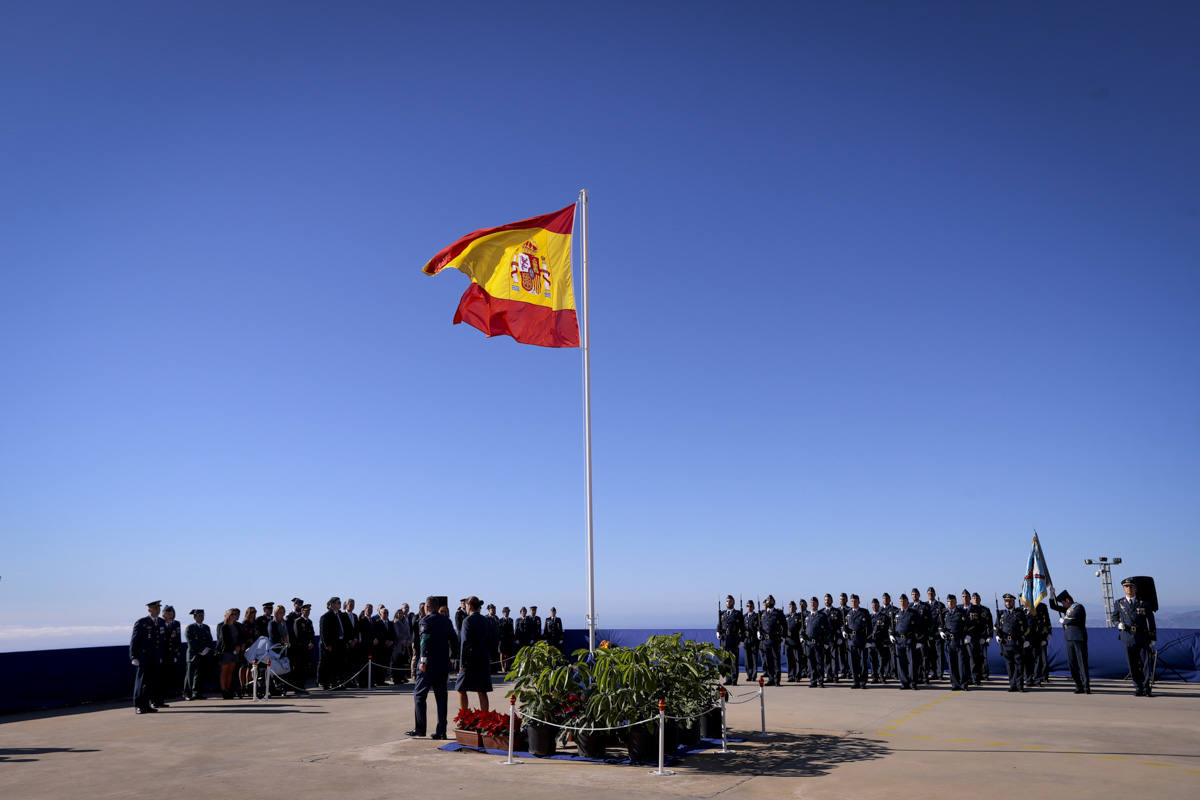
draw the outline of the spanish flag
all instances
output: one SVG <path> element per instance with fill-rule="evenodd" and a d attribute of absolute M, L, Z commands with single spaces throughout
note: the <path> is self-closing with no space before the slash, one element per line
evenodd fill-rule
<path fill-rule="evenodd" d="M 459 239 L 435 255 L 423 268 L 424 274 L 433 275 L 448 267 L 464 272 L 472 281 L 459 302 L 453 323 L 466 322 L 489 336 L 507 335 L 522 343 L 553 347 L 579 347 L 580 338 L 572 286 L 571 245 L 575 208 L 573 204 L 559 211 L 493 228 L 477 230 Z"/>

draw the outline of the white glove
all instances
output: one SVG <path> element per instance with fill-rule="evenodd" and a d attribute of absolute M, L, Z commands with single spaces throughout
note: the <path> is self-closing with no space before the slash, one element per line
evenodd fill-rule
<path fill-rule="evenodd" d="M 889 640 L 890 638 L 891 643 L 895 644 L 897 640 L 895 635 L 889 635 Z"/>
<path fill-rule="evenodd" d="M 134 658 L 136 659 L 131 659 L 131 664 L 134 666 L 140 666 L 140 662 L 139 659 Z"/>
<path fill-rule="evenodd" d="M 995 641 L 999 644 L 1001 643 L 1001 639 L 999 635 L 996 635 L 995 637 Z"/>
<path fill-rule="evenodd" d="M 971 635 L 970 637 L 969 635 L 964 637 L 964 643 L 966 644 L 970 644 L 972 640 Z"/>
<path fill-rule="evenodd" d="M 940 633 L 939 631 L 940 637 L 944 640 L 948 639 L 947 634 L 945 631 L 941 631 Z"/>
<path fill-rule="evenodd" d="M 1031 643 L 1027 641 L 1023 642 L 1023 648 L 1029 648 L 1031 647 Z"/>
<path fill-rule="evenodd" d="M 919 642 L 916 645 L 916 649 L 920 650 L 923 649 L 923 644 Z"/>
<path fill-rule="evenodd" d="M 1124 631 L 1126 628 L 1125 624 L 1121 621 L 1118 626 L 1119 631 Z"/>

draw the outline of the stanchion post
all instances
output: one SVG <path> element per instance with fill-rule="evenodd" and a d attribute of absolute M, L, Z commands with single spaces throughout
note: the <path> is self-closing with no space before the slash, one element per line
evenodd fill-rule
<path fill-rule="evenodd" d="M 513 759 L 515 746 L 516 726 L 515 697 L 510 696 L 509 729 L 508 754 L 507 759 L 499 762 L 502 765 L 518 765 L 524 763 Z"/>
<path fill-rule="evenodd" d="M 761 726 L 761 734 L 765 736 L 767 732 L 765 724 L 765 708 L 764 685 L 764 680 L 762 676 L 758 677 L 759 691 Z"/>
<path fill-rule="evenodd" d="M 666 706 L 665 699 L 660 699 L 658 703 L 659 715 L 659 728 L 658 769 L 650 772 L 650 774 L 660 776 L 669 776 L 675 773 L 669 770 L 665 770 L 665 742 Z"/>
<path fill-rule="evenodd" d="M 270 671 L 271 662 L 269 658 L 266 663 L 266 671 L 264 683 L 264 693 L 263 700 L 268 700 L 270 696 L 270 691 L 271 669 Z"/>
<path fill-rule="evenodd" d="M 373 656 L 372 654 L 368 654 L 368 662 L 367 666 L 368 676 L 368 690 L 373 688 L 372 676 Z"/>
<path fill-rule="evenodd" d="M 259 699 L 257 694 L 258 668 L 258 660 L 254 658 L 252 666 L 252 700 L 256 701 Z"/>
<path fill-rule="evenodd" d="M 716 752 L 724 754 L 733 752 L 728 748 L 726 718 L 726 702 L 728 693 L 724 686 L 719 686 L 721 720 L 721 729 L 722 749 Z"/>

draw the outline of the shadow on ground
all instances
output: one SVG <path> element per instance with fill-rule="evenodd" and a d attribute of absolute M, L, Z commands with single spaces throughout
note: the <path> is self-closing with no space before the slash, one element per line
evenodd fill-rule
<path fill-rule="evenodd" d="M 52 753 L 82 753 L 99 752 L 99 749 L 40 747 L 30 748 L 0 748 L 0 763 L 34 762 L 40 759 L 27 756 L 42 755 Z"/>
<path fill-rule="evenodd" d="M 891 754 L 891 748 L 881 741 L 871 739 L 823 734 L 781 734 L 734 747 L 736 753 L 723 755 L 710 752 L 692 754 L 682 761 L 681 765 L 704 772 L 752 776 L 799 777 L 814 777 L 828 774 L 842 764 L 875 760 Z"/>

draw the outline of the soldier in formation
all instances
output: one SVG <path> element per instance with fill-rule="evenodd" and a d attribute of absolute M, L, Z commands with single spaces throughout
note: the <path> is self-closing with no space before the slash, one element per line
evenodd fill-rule
<path fill-rule="evenodd" d="M 1117 601 L 1114 614 L 1118 621 L 1119 637 L 1124 649 L 1136 696 L 1152 696 L 1152 685 L 1154 666 L 1151 662 L 1151 652 L 1157 636 L 1156 626 L 1153 613 L 1144 601 L 1137 597 L 1137 585 L 1130 577 L 1121 582 L 1125 596 Z"/>
<path fill-rule="evenodd" d="M 737 685 L 738 674 L 739 648 L 743 640 L 745 624 L 743 614 L 736 606 L 732 595 L 726 595 L 725 608 L 719 613 L 717 633 L 720 646 L 731 655 L 732 670 L 731 674 L 727 674 L 724 680 L 725 685 Z"/>

